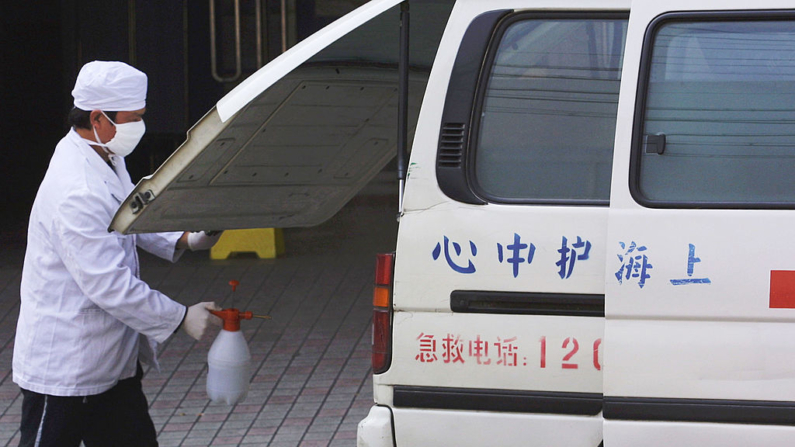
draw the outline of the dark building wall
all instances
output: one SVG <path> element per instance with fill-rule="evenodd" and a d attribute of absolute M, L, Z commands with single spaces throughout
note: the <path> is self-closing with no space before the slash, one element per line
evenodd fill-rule
<path fill-rule="evenodd" d="M 28 2 L 3 2 L 0 6 L 0 102 L 0 125 L 2 160 L 0 187 L 0 208 L 2 212 L 1 224 L 18 215 L 26 216 L 55 144 L 60 138 L 64 128 L 63 79 L 60 26 L 60 8 L 57 0 L 42 0 L 35 2 L 35 8 Z"/>

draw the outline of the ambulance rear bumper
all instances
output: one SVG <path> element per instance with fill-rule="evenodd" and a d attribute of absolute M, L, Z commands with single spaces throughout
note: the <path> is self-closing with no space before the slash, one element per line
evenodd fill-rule
<path fill-rule="evenodd" d="M 360 422 L 358 426 L 357 439 L 357 447 L 395 447 L 392 413 L 389 407 L 374 405 L 371 409 L 367 417 Z"/>

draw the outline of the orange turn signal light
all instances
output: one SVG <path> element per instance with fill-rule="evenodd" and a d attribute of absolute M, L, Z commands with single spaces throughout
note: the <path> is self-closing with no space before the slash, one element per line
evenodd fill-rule
<path fill-rule="evenodd" d="M 375 286 L 373 296 L 373 303 L 374 307 L 387 308 L 390 306 L 390 289 L 387 287 Z"/>

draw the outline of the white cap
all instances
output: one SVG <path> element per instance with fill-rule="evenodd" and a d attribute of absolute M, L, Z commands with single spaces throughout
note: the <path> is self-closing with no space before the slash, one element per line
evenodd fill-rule
<path fill-rule="evenodd" d="M 114 111 L 132 111 L 142 109 L 146 107 L 147 81 L 147 76 L 142 72 L 122 62 L 93 61 L 84 65 L 78 75 L 72 94 L 74 98 L 74 106 L 79 109 L 89 111 L 93 110 Z"/>

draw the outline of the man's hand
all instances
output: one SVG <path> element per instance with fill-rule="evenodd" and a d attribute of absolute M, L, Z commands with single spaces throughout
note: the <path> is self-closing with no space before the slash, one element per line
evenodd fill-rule
<path fill-rule="evenodd" d="M 218 241 L 223 233 L 224 232 L 212 232 L 209 234 L 204 231 L 199 232 L 185 232 L 185 242 L 187 246 L 191 251 L 203 250 L 207 250 L 213 247 Z"/>
<path fill-rule="evenodd" d="M 200 340 L 204 335 L 210 325 L 222 326 L 222 319 L 210 313 L 209 310 L 222 310 L 213 302 L 201 302 L 187 308 L 187 312 L 181 327 L 188 335 L 196 340 Z"/>

